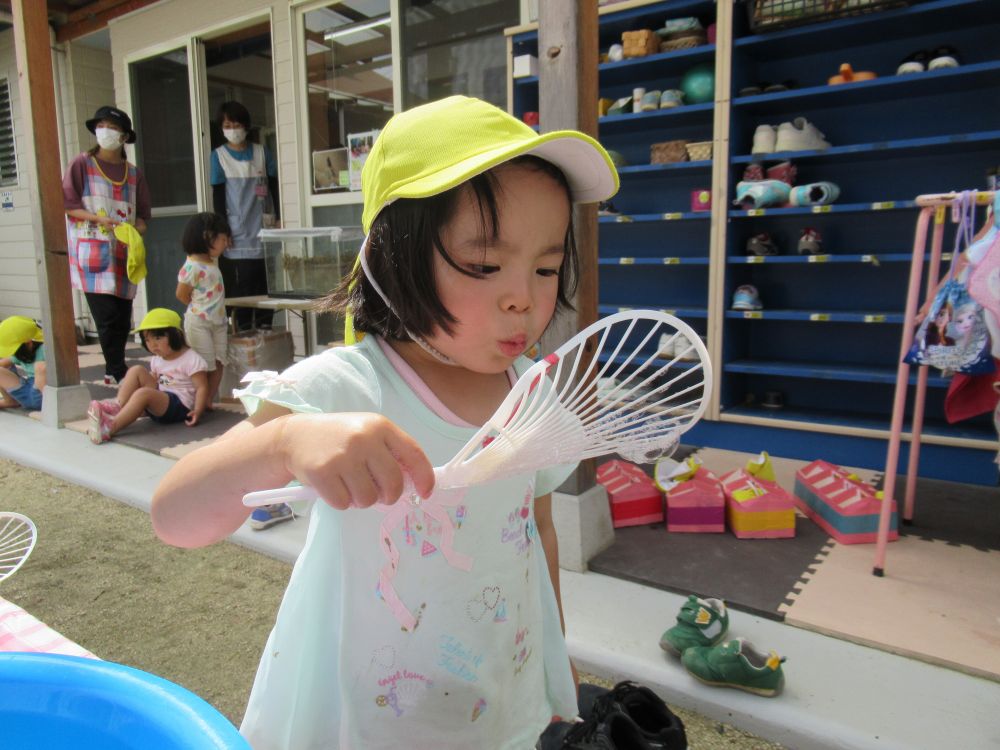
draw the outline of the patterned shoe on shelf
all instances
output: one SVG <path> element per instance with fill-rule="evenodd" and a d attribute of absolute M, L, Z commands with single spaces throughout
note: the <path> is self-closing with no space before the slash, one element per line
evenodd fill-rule
<path fill-rule="evenodd" d="M 933 50 L 928 53 L 929 62 L 927 64 L 927 70 L 931 71 L 941 69 L 958 67 L 961 63 L 960 56 L 954 48 L 949 46 L 941 46 Z"/>
<path fill-rule="evenodd" d="M 780 251 L 768 232 L 761 232 L 748 239 L 746 245 L 746 255 L 763 256 L 777 255 Z"/>
<path fill-rule="evenodd" d="M 732 307 L 733 310 L 762 310 L 762 305 L 758 291 L 753 285 L 746 284 L 741 286 L 736 289 L 733 296 Z"/>
<path fill-rule="evenodd" d="M 766 697 L 776 696 L 783 690 L 784 676 L 781 664 L 786 660 L 774 651 L 763 654 L 744 638 L 738 638 L 721 645 L 706 647 L 696 646 L 685 650 L 681 658 L 684 666 L 691 675 L 705 684 L 735 688 Z"/>
<path fill-rule="evenodd" d="M 910 54 L 899 63 L 896 73 L 898 75 L 902 75 L 923 72 L 927 69 L 927 64 L 929 61 L 929 53 L 925 50 L 919 50 Z"/>
<path fill-rule="evenodd" d="M 587 690 L 581 685 L 578 710 L 585 721 L 599 722 L 616 713 L 623 713 L 636 724 L 649 746 L 666 750 L 686 750 L 687 740 L 683 723 L 653 691 L 648 688 L 629 681 L 622 681 L 609 690 Z"/>
<path fill-rule="evenodd" d="M 710 598 L 702 599 L 694 595 L 689 595 L 687 600 L 676 617 L 676 624 L 662 634 L 659 645 L 663 650 L 679 655 L 694 646 L 713 646 L 722 641 L 728 631 L 729 621 L 727 607 L 722 599 Z"/>
<path fill-rule="evenodd" d="M 790 186 L 794 186 L 797 175 L 797 167 L 790 161 L 785 161 L 770 167 L 766 171 L 766 178 L 784 182 Z"/>
<path fill-rule="evenodd" d="M 747 182 L 760 181 L 766 178 L 762 165 L 758 163 L 750 163 L 744 170 L 741 182 Z"/>
<path fill-rule="evenodd" d="M 783 205 L 788 203 L 790 187 L 783 181 L 766 179 L 762 181 L 742 182 L 737 182 L 734 204 L 746 210 Z"/>
<path fill-rule="evenodd" d="M 791 206 L 798 207 L 817 205 L 826 205 L 835 202 L 840 196 L 839 186 L 834 183 L 824 181 L 794 187 L 790 189 L 788 201 Z"/>
<path fill-rule="evenodd" d="M 819 231 L 810 227 L 805 227 L 798 242 L 798 254 L 802 254 L 817 255 L 822 253 L 822 238 Z"/>
<path fill-rule="evenodd" d="M 252 512 L 250 520 L 250 525 L 252 529 L 257 531 L 266 529 L 277 524 L 294 519 L 294 514 L 290 506 L 284 503 L 280 503 L 257 508 Z"/>
<path fill-rule="evenodd" d="M 598 212 L 598 216 L 616 216 L 620 212 L 616 209 L 611 201 L 603 201 L 599 203 Z"/>

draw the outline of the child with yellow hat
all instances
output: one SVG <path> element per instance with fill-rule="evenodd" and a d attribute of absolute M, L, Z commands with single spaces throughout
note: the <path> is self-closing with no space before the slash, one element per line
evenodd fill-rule
<path fill-rule="evenodd" d="M 190 548 L 222 540 L 252 517 L 242 495 L 299 480 L 323 498 L 311 511 L 309 532 L 259 667 L 240 733 L 256 748 L 291 750 L 306 747 L 533 748 L 554 715 L 570 718 L 578 713 L 574 676 L 560 625 L 557 549 L 550 494 L 573 470 L 566 466 L 511 475 L 499 481 L 453 490 L 435 490 L 433 468 L 455 455 L 497 409 L 532 362 L 523 354 L 536 344 L 560 305 L 569 305 L 577 268 L 571 204 L 608 200 L 619 187 L 614 164 L 600 144 L 578 131 L 537 132 L 499 108 L 478 99 L 455 96 L 397 113 L 381 131 L 363 166 L 362 268 L 352 274 L 338 299 L 350 303 L 361 342 L 311 356 L 282 373 L 253 373 L 239 395 L 251 416 L 222 439 L 190 453 L 165 475 L 152 500 L 152 521 L 162 540 Z"/>
<path fill-rule="evenodd" d="M 46 369 L 42 331 L 35 321 L 24 316 L 7 317 L 0 325 L 0 408 L 10 408 L 21 407 L 31 412 L 42 409 L 42 394 L 46 381 Z"/>
<path fill-rule="evenodd" d="M 207 364 L 201 356 L 187 345 L 179 316 L 175 311 L 164 308 L 152 308 L 133 332 L 140 334 L 144 348 L 153 355 L 149 369 L 141 365 L 131 366 L 119 385 L 117 398 L 91 402 L 88 411 L 89 425 L 88 434 L 92 442 L 99 444 L 110 440 L 112 436 L 144 415 L 161 425 L 184 421 L 189 426 L 197 425 L 208 404 L 208 387 Z"/>

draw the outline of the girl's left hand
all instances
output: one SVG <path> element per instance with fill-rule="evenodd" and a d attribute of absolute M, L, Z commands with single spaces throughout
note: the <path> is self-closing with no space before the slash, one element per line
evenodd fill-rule
<path fill-rule="evenodd" d="M 202 414 L 202 411 L 196 409 L 188 412 L 188 416 L 185 420 L 185 424 L 190 427 L 197 425 L 199 421 Z"/>

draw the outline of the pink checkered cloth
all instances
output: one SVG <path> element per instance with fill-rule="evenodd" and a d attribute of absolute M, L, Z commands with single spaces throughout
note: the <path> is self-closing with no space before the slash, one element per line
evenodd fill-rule
<path fill-rule="evenodd" d="M 35 652 L 62 654 L 97 659 L 96 656 L 49 627 L 16 605 L 0 597 L 0 651 Z"/>

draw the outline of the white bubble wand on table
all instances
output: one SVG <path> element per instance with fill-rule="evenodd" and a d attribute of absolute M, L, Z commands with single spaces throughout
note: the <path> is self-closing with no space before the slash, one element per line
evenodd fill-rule
<path fill-rule="evenodd" d="M 380 592 L 404 626 L 411 630 L 416 621 L 397 599 L 390 583 L 398 563 L 398 553 L 388 533 L 414 505 L 445 524 L 441 550 L 450 564 L 467 570 L 472 559 L 451 549 L 452 523 L 444 507 L 458 501 L 446 499 L 447 490 L 489 482 L 501 476 L 524 474 L 564 463 L 615 453 L 640 464 L 671 454 L 682 435 L 700 419 L 706 409 L 712 386 L 712 367 L 702 340 L 687 324 L 664 312 L 632 309 L 607 316 L 578 333 L 551 354 L 531 366 L 517 381 L 498 409 L 453 458 L 435 469 L 435 491 L 427 498 L 420 498 L 408 481 L 401 498 L 410 502 L 373 506 L 385 514 L 381 530 L 390 562 L 380 578 Z M 309 486 L 292 486 L 246 494 L 243 503 L 252 507 L 287 501 L 319 498 Z M 657 350 L 672 352 L 668 359 L 657 355 Z"/>

